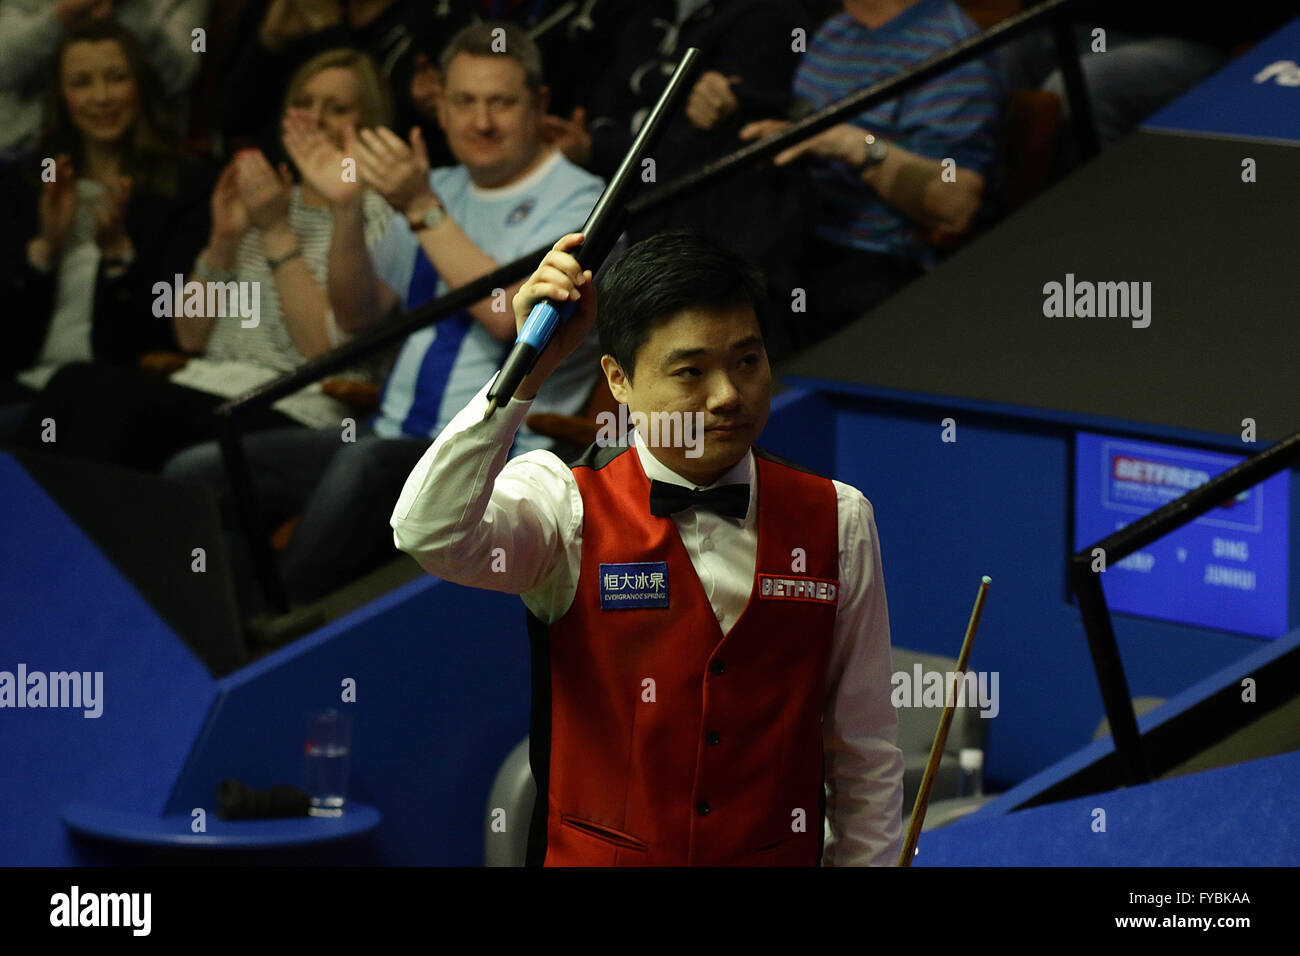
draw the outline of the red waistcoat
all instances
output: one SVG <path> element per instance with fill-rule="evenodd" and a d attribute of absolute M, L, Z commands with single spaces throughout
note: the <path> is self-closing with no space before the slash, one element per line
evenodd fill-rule
<path fill-rule="evenodd" d="M 592 446 L 571 466 L 584 502 L 581 571 L 575 599 L 566 614 L 548 626 L 529 613 L 533 679 L 530 761 L 539 790 L 529 837 L 529 865 L 819 865 L 822 847 L 824 803 L 821 723 L 828 661 L 839 590 L 837 501 L 833 483 L 756 448 L 757 556 L 753 589 L 744 611 L 725 637 L 672 518 L 650 514 L 648 481 L 634 448 Z"/>

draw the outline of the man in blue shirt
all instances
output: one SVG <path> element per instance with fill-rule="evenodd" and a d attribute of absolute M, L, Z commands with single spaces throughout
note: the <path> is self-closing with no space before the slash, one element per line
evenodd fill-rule
<path fill-rule="evenodd" d="M 460 166 L 430 170 L 418 127 L 407 144 L 388 129 L 363 130 L 340 152 L 331 148 L 308 117 L 293 114 L 286 120 L 285 143 L 301 173 L 330 199 L 334 220 L 327 277 L 333 318 L 344 333 L 361 333 L 400 305 L 411 309 L 581 227 L 604 187 L 601 180 L 571 163 L 539 135 L 549 93 L 541 84 L 541 57 L 525 33 L 507 24 L 476 24 L 455 35 L 444 52 L 438 116 Z M 345 431 L 295 429 L 255 434 L 244 441 L 260 503 L 272 527 L 295 514 L 301 517 L 280 560 L 290 600 L 309 603 L 394 555 L 388 517 L 408 473 L 431 442 L 501 364 L 516 336 L 510 303 L 522 280 L 416 333 L 405 341 L 385 384 L 377 414 L 351 441 Z M 533 410 L 572 415 L 582 409 L 600 373 L 594 333 L 540 392 Z M 226 504 L 231 500 L 217 447 L 205 444 L 184 452 L 169 463 L 165 473 L 213 486 Z M 396 211 L 387 231 L 369 255 L 362 237 L 361 184 L 371 185 Z M 512 453 L 552 447 L 549 439 L 522 428 Z M 240 599 L 248 613 L 260 604 L 249 575 L 239 574 Z M 239 567 L 244 544 L 231 542 Z M 347 159 L 354 159 L 356 176 L 347 176 Z"/>
<path fill-rule="evenodd" d="M 855 319 L 904 284 L 933 266 L 937 257 L 918 235 L 918 229 L 955 233 L 966 232 L 981 204 L 997 153 L 997 135 L 1003 90 L 996 72 L 980 59 L 966 62 L 898 98 L 880 104 L 774 157 L 779 166 L 806 152 L 816 158 L 810 168 L 816 202 L 815 235 L 800 268 L 810 314 L 797 325 L 806 334 L 801 346 Z M 911 68 L 980 31 L 953 0 L 844 0 L 844 10 L 828 18 L 810 39 L 807 52 L 795 74 L 793 93 L 817 110 Z M 769 118 L 748 124 L 739 133 L 743 140 L 769 136 L 788 122 Z"/>

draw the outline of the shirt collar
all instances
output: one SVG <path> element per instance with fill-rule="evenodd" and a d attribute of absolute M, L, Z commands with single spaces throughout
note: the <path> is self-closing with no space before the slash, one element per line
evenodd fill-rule
<path fill-rule="evenodd" d="M 940 7 L 936 8 L 936 0 L 918 0 L 875 29 L 869 28 L 846 10 L 839 11 L 846 18 L 848 23 L 862 33 L 875 39 L 883 38 L 902 31 L 923 14 L 929 15 L 942 7 L 942 0 L 939 0 Z"/>
<path fill-rule="evenodd" d="M 560 150 L 547 145 L 543 147 L 547 152 L 546 158 L 533 170 L 521 179 L 508 185 L 497 187 L 480 187 L 470 179 L 470 192 L 477 197 L 496 200 L 507 199 L 535 188 L 547 177 L 555 166 L 561 161 L 562 155 Z"/>
<path fill-rule="evenodd" d="M 712 484 L 705 486 L 696 484 L 681 476 L 658 460 L 644 441 L 638 429 L 633 428 L 634 443 L 642 468 L 648 479 L 662 481 L 687 487 L 697 491 L 732 484 L 748 484 L 750 492 L 749 515 L 753 513 L 756 488 L 753 478 L 754 465 L 752 448 L 747 451 L 744 457 Z"/>

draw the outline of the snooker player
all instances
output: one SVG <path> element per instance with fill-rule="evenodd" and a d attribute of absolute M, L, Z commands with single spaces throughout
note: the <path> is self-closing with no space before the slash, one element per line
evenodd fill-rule
<path fill-rule="evenodd" d="M 760 272 L 726 246 L 692 232 L 658 234 L 633 245 L 602 275 L 599 287 L 569 252 L 583 237 L 573 232 L 557 242 L 512 300 L 519 329 L 540 299 L 577 304 L 512 398 L 484 421 L 489 382 L 447 426 L 410 473 L 391 518 L 396 545 L 441 579 L 520 595 L 528 611 L 533 673 L 529 759 L 539 792 L 527 842 L 529 865 L 894 865 L 901 850 L 902 758 L 891 699 L 889 623 L 872 505 L 853 487 L 816 475 L 752 446 L 769 417 L 771 374 L 759 326 L 766 299 Z M 582 341 L 595 321 L 610 392 L 632 412 L 695 414 L 703 427 L 702 447 L 683 448 L 635 429 L 631 445 L 593 444 L 570 465 L 544 450 L 506 460 L 516 431 L 546 376 Z"/>

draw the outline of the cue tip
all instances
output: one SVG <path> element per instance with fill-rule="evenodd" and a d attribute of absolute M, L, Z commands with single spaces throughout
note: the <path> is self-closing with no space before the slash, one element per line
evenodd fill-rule
<path fill-rule="evenodd" d="M 991 579 L 988 575 L 984 575 L 981 580 L 983 584 L 987 585 L 991 584 Z"/>

